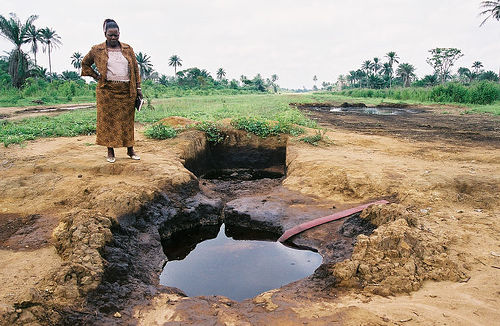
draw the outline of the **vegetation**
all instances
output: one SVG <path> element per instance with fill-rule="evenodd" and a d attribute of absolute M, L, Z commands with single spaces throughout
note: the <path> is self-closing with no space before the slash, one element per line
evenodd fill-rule
<path fill-rule="evenodd" d="M 174 76 L 177 75 L 177 67 L 183 66 L 182 65 L 182 61 L 178 55 L 172 55 L 169 59 L 169 66 L 173 66 L 174 68 Z"/>
<path fill-rule="evenodd" d="M 497 20 L 500 21 L 500 0 L 494 0 L 492 1 L 482 1 L 481 6 L 484 10 L 479 14 L 488 16 L 483 20 L 483 21 L 480 26 L 484 25 L 484 24 L 488 19 L 492 18 Z"/>
<path fill-rule="evenodd" d="M 43 116 L 25 119 L 13 122 L 0 120 L 0 140 L 6 147 L 10 144 L 19 143 L 28 140 L 45 137 L 67 137 L 81 135 L 86 135 L 95 133 L 96 123 L 96 116 L 94 110 L 81 110 L 59 115 L 53 117 Z"/>
<path fill-rule="evenodd" d="M 48 27 L 45 28 L 41 30 L 41 34 L 43 42 L 43 52 L 47 51 L 48 53 L 49 65 L 49 73 L 52 74 L 51 65 L 51 50 L 58 47 L 62 44 L 60 40 L 60 36 L 53 30 Z"/>
<path fill-rule="evenodd" d="M 176 137 L 177 133 L 177 130 L 172 127 L 168 126 L 163 125 L 165 124 L 158 123 L 147 129 L 146 129 L 144 133 L 147 137 L 155 139 L 165 139 L 172 138 Z"/>
<path fill-rule="evenodd" d="M 475 82 L 468 87 L 456 82 L 443 84 L 432 87 L 418 87 L 404 88 L 382 89 L 377 90 L 369 89 L 350 89 L 341 91 L 340 94 L 355 97 L 368 97 L 389 98 L 397 100 L 410 100 L 422 102 L 453 103 L 476 104 L 484 105 L 493 103 L 500 100 L 500 84 L 488 81 Z"/>
<path fill-rule="evenodd" d="M 318 146 L 318 144 L 323 138 L 323 134 L 322 136 L 321 132 L 316 132 L 314 135 L 306 136 L 300 138 L 299 140 L 303 142 L 307 143 L 314 146 Z"/>
<path fill-rule="evenodd" d="M 206 133 L 208 141 L 214 144 L 216 144 L 221 143 L 224 139 L 224 134 L 222 131 L 222 125 L 216 122 L 210 121 L 203 121 L 195 125 L 195 128 L 202 131 Z"/>
<path fill-rule="evenodd" d="M 303 128 L 296 127 L 291 123 L 287 121 L 278 121 L 276 122 L 261 118 L 257 117 L 240 117 L 231 121 L 232 126 L 238 129 L 244 130 L 251 133 L 263 138 L 280 134 L 290 134 L 296 136 L 304 132 Z"/>
<path fill-rule="evenodd" d="M 153 70 L 153 66 L 151 62 L 150 61 L 151 57 L 146 54 L 141 53 L 143 52 L 139 52 L 136 54 L 136 58 L 138 65 L 140 73 L 141 79 L 145 79 L 149 77 L 152 74 Z"/>
<path fill-rule="evenodd" d="M 433 55 L 427 59 L 427 63 L 434 69 L 436 75 L 442 83 L 446 81 L 450 78 L 451 68 L 459 58 L 463 57 L 463 53 L 459 49 L 455 48 L 436 48 L 428 51 Z"/>
<path fill-rule="evenodd" d="M 0 15 L 0 34 L 16 46 L 8 55 L 8 73 L 11 77 L 11 81 L 13 86 L 18 88 L 22 86 L 28 74 L 28 58 L 21 48 L 22 45 L 29 42 L 28 33 L 34 20 L 39 16 L 33 15 L 28 18 L 25 23 L 22 23 L 16 15 L 12 13 L 9 20 Z"/>
<path fill-rule="evenodd" d="M 217 121 L 226 118 L 236 118 L 252 116 L 273 125 L 272 134 L 280 132 L 298 133 L 291 124 L 296 124 L 315 128 L 315 123 L 307 118 L 296 108 L 289 106 L 290 102 L 312 102 L 316 101 L 315 97 L 308 95 L 297 96 L 293 95 L 268 95 L 250 94 L 233 96 L 229 95 L 189 96 L 155 100 L 155 110 L 149 110 L 145 109 L 136 113 L 136 121 L 141 123 L 152 124 L 168 116 L 181 116 L 203 122 L 195 127 L 209 133 L 211 141 L 217 142 Z M 10 144 L 17 143 L 42 137 L 73 136 L 81 134 L 86 135 L 95 132 L 96 114 L 94 109 L 88 110 L 76 110 L 53 117 L 45 117 L 29 118 L 18 121 L 1 121 L 0 142 L 6 146 Z M 145 132 L 153 138 L 167 137 L 173 135 L 173 131 L 167 128 L 152 126 L 153 130 Z"/>

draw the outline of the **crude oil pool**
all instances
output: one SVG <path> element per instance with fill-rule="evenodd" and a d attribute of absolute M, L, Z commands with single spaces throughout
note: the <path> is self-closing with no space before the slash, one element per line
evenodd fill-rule
<path fill-rule="evenodd" d="M 169 243 L 164 243 L 163 247 L 169 260 L 165 266 L 160 278 L 160 284 L 181 289 L 189 296 L 216 295 L 222 295 L 238 301 L 253 297 L 263 292 L 270 290 L 311 275 L 322 262 L 322 256 L 312 251 L 292 249 L 276 241 L 262 241 L 266 234 L 258 234 L 254 231 L 246 232 L 222 225 L 221 226 L 205 227 L 176 234 L 169 239 Z M 232 236 L 232 232 L 245 235 L 248 240 L 235 240 Z"/>

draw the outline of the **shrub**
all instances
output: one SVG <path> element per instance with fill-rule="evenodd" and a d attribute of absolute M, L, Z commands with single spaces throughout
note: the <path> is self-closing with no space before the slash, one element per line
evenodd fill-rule
<path fill-rule="evenodd" d="M 198 130 L 204 131 L 206 134 L 208 141 L 215 144 L 221 143 L 224 139 L 224 134 L 221 129 L 221 125 L 217 123 L 208 121 L 203 121 L 203 122 L 196 124 L 195 127 Z"/>
<path fill-rule="evenodd" d="M 266 120 L 257 118 L 249 117 L 243 117 L 232 120 L 231 125 L 237 129 L 244 130 L 248 132 L 252 133 L 263 138 L 273 135 L 284 134 L 290 134 L 296 136 L 303 133 L 304 131 L 302 128 L 295 126 L 291 123 L 286 121 L 279 121 L 276 123 Z"/>
<path fill-rule="evenodd" d="M 172 127 L 163 125 L 164 124 L 156 124 L 151 127 L 145 130 L 144 134 L 149 138 L 158 139 L 165 139 L 172 138 L 176 137 L 177 133 L 177 130 Z"/>
<path fill-rule="evenodd" d="M 478 82 L 480 83 L 475 83 L 469 88 L 468 95 L 468 102 L 474 104 L 490 104 L 499 99 L 500 99 L 500 87 L 498 84 L 485 81 Z"/>

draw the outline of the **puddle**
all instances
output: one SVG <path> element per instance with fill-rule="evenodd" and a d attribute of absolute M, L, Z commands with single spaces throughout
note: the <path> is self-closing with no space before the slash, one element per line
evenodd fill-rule
<path fill-rule="evenodd" d="M 381 115 L 395 115 L 412 113 L 416 113 L 416 111 L 407 109 L 385 107 L 387 108 L 364 107 L 332 107 L 328 108 L 329 112 L 335 113 L 335 112 L 358 113 L 358 114 Z"/>
<path fill-rule="evenodd" d="M 292 249 L 278 242 L 265 240 L 276 240 L 274 235 L 222 224 L 222 226 L 207 226 L 176 233 L 163 243 L 164 251 L 169 261 L 165 266 L 160 278 L 160 284 L 181 289 L 189 296 L 214 295 L 222 295 L 238 301 L 254 297 L 263 292 L 277 288 L 310 275 L 319 267 L 322 261 L 321 255 L 312 251 Z"/>

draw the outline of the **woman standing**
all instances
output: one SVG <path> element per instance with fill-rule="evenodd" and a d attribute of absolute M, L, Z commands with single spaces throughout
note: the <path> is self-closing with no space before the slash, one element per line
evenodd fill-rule
<path fill-rule="evenodd" d="M 96 144 L 108 147 L 107 162 L 115 163 L 114 147 L 127 147 L 127 155 L 134 160 L 140 160 L 139 156 L 134 152 L 134 131 L 135 101 L 137 97 L 142 97 L 140 74 L 134 51 L 129 45 L 119 42 L 120 33 L 118 25 L 114 20 L 106 19 L 103 26 L 104 33 L 106 38 L 106 42 L 93 46 L 82 62 L 82 76 L 91 76 L 98 82 L 96 90 L 97 106 L 97 132 Z M 91 67 L 94 62 L 97 68 L 97 72 Z"/>

